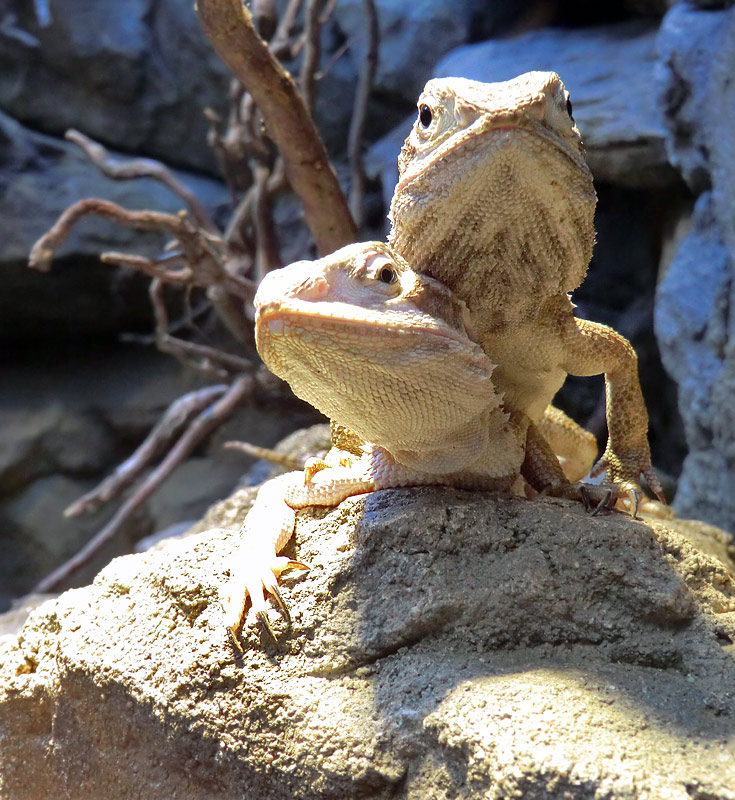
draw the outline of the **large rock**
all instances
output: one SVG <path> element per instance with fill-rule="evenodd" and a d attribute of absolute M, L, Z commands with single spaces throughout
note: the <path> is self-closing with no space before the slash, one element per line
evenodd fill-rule
<path fill-rule="evenodd" d="M 667 128 L 666 149 L 671 163 L 678 168 L 695 194 L 712 188 L 713 211 L 723 238 L 731 253 L 735 253 L 735 137 L 731 134 L 735 128 L 735 86 L 732 79 L 735 68 L 735 8 L 718 11 L 701 11 L 683 1 L 672 8 L 663 21 L 657 43 L 659 59 L 656 75 Z"/>
<path fill-rule="evenodd" d="M 731 490 L 735 482 L 735 443 L 732 404 L 735 377 L 732 373 L 733 355 L 727 356 L 729 335 L 728 326 L 732 305 L 730 297 L 734 271 L 732 258 L 722 241 L 714 214 L 711 191 L 700 197 L 694 212 L 691 231 L 681 244 L 658 290 L 656 302 L 656 332 L 664 365 L 678 385 L 678 400 L 690 452 L 685 460 L 674 506 L 682 515 L 699 517 L 729 528 L 735 528 L 735 498 Z"/>
<path fill-rule="evenodd" d="M 48 276 L 27 269 L 27 259 L 33 243 L 52 226 L 68 206 L 85 197 L 101 197 L 129 209 L 152 209 L 177 213 L 185 204 L 153 178 L 118 181 L 103 176 L 77 147 L 63 140 L 35 132 L 0 112 L 0 265 L 3 271 L 3 291 L 0 297 L 0 338 L 16 339 L 61 331 L 78 335 L 105 332 L 145 325 L 150 316 L 145 279 L 131 277 L 129 272 L 98 264 L 97 257 L 104 250 L 118 250 L 156 258 L 166 240 L 164 235 L 144 234 L 91 216 L 76 226 L 68 241 L 58 250 L 59 263 Z M 229 196 L 221 183 L 187 172 L 176 174 L 212 212 L 229 203 Z"/>
<path fill-rule="evenodd" d="M 657 77 L 668 128 L 666 144 L 670 158 L 694 192 L 701 192 L 692 218 L 690 232 L 682 242 L 657 294 L 656 329 L 665 366 L 679 385 L 679 403 L 691 452 L 685 461 L 675 505 L 680 513 L 705 519 L 729 528 L 735 527 L 735 500 L 731 492 L 735 481 L 735 417 L 732 400 L 735 389 L 735 334 L 732 327 L 735 305 L 732 287 L 735 283 L 735 83 L 735 9 L 702 11 L 682 2 L 671 10 L 663 22 L 658 42 L 660 61 Z"/>
<path fill-rule="evenodd" d="M 380 54 L 374 84 L 375 92 L 412 104 L 438 62 L 444 55 L 477 34 L 479 28 L 486 34 L 497 33 L 516 19 L 524 11 L 519 5 L 505 1 L 488 4 L 478 0 L 462 0 L 449 4 L 441 0 L 420 0 L 410 3 L 399 0 L 379 0 L 375 3 L 380 32 Z M 335 20 L 351 42 L 350 57 L 358 71 L 364 58 L 366 30 L 363 0 L 340 0 L 335 9 Z"/>
<path fill-rule="evenodd" d="M 658 188 L 676 183 L 678 178 L 668 162 L 664 146 L 665 129 L 651 91 L 654 70 L 656 29 L 643 22 L 638 21 L 591 28 L 557 29 L 552 28 L 533 31 L 514 38 L 488 41 L 459 47 L 439 62 L 433 72 L 434 77 L 456 76 L 487 82 L 505 81 L 529 70 L 555 70 L 562 78 L 571 95 L 575 119 L 583 137 L 588 161 L 596 180 L 637 188 Z M 371 161 L 374 171 L 383 171 L 394 165 L 398 150 L 410 127 L 408 122 L 397 128 L 373 151 Z M 387 176 L 386 181 L 392 188 L 396 180 Z"/>
<path fill-rule="evenodd" d="M 190 0 L 120 0 L 90 3 L 85 0 L 50 0 L 46 3 L 30 3 L 18 0 L 3 3 L 0 42 L 0 107 L 27 125 L 59 136 L 69 127 L 77 128 L 115 148 L 175 161 L 178 166 L 216 171 L 215 159 L 205 140 L 208 126 L 202 112 L 207 105 L 223 109 L 229 80 L 226 68 L 214 54 L 203 35 Z M 35 10 L 46 5 L 51 15 L 47 25 L 38 18 Z"/>
<path fill-rule="evenodd" d="M 447 490 L 425 489 L 384 492 L 348 500 L 335 510 L 300 514 L 296 553 L 313 565 L 311 573 L 283 588 L 294 619 L 290 631 L 272 614 L 281 636 L 277 646 L 247 627 L 241 656 L 227 639 L 218 600 L 238 542 L 234 533 L 212 531 L 112 562 L 89 587 L 69 592 L 33 611 L 21 634 L 0 639 L 0 794 L 9 800 L 46 796 L 84 798 L 395 798 L 421 797 L 640 798 L 731 800 L 735 776 L 733 641 L 735 637 L 735 589 L 721 531 L 697 527 L 698 547 L 674 528 L 633 522 L 622 514 L 593 520 L 578 506 L 550 500 L 534 502 Z M 238 526 L 252 489 L 226 501 L 202 526 Z"/>

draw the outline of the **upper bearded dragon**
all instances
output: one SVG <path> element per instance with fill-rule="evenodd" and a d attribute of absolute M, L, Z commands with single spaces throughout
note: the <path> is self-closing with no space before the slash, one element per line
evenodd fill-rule
<path fill-rule="evenodd" d="M 606 374 L 608 445 L 592 474 L 607 470 L 608 478 L 633 499 L 633 515 L 638 505 L 640 474 L 644 475 L 650 488 L 663 501 L 661 486 L 651 464 L 647 437 L 648 419 L 640 388 L 636 356 L 629 342 L 609 327 L 575 318 L 569 293 L 583 281 L 593 251 L 596 195 L 567 91 L 556 73 L 530 72 L 508 82 L 487 84 L 458 78 L 431 80 L 418 100 L 418 117 L 399 157 L 399 179 L 391 202 L 389 243 L 415 270 L 440 280 L 467 304 L 480 345 L 496 366 L 492 380 L 521 435 L 528 429 L 528 452 L 546 464 L 549 484 L 565 480 L 544 438 L 562 455 L 579 457 L 567 471 L 574 480 L 583 477 L 597 450 L 590 435 L 549 404 L 567 376 Z"/>

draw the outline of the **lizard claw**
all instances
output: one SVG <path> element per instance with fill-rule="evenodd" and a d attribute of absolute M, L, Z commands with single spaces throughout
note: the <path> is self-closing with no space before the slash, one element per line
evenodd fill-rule
<path fill-rule="evenodd" d="M 282 556 L 264 555 L 254 560 L 250 553 L 250 563 L 243 569 L 234 568 L 224 605 L 227 626 L 236 645 L 240 649 L 238 637 L 244 623 L 248 596 L 255 614 L 269 634 L 275 639 L 275 635 L 267 615 L 266 593 L 273 596 L 286 621 L 290 623 L 291 617 L 277 583 L 281 573 L 289 569 L 310 570 L 309 565 Z"/>

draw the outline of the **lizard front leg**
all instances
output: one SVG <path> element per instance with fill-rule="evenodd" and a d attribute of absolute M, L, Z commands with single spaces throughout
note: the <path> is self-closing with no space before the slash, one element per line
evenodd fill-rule
<path fill-rule="evenodd" d="M 565 331 L 565 358 L 562 366 L 568 373 L 582 376 L 604 373 L 606 388 L 606 410 L 608 429 L 608 442 L 604 454 L 593 468 L 593 476 L 607 470 L 608 477 L 623 492 L 631 497 L 635 517 L 640 496 L 640 475 L 644 476 L 650 488 L 661 502 L 665 502 L 661 485 L 652 465 L 647 437 L 648 419 L 639 382 L 636 354 L 629 342 L 610 327 L 585 320 L 573 318 L 572 323 Z"/>
<path fill-rule="evenodd" d="M 289 472 L 263 483 L 241 529 L 241 542 L 234 560 L 224 602 L 226 624 L 235 642 L 243 624 L 247 598 L 250 597 L 253 608 L 263 625 L 274 635 L 267 618 L 265 592 L 273 595 L 284 613 L 288 614 L 276 582 L 283 571 L 293 568 L 310 569 L 307 565 L 278 555 L 293 535 L 297 509 L 313 505 L 335 506 L 348 496 L 374 490 L 375 483 L 358 470 L 346 465 L 333 467 L 324 462 L 318 466 L 312 463 L 306 471 Z"/>

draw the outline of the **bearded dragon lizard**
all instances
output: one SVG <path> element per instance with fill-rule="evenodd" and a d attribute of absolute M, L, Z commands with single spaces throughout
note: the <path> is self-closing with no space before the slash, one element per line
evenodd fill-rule
<path fill-rule="evenodd" d="M 336 443 L 324 460 L 312 459 L 303 471 L 287 473 L 263 484 L 243 525 L 240 551 L 233 569 L 225 605 L 226 620 L 236 642 L 248 594 L 256 614 L 270 631 L 263 589 L 272 594 L 286 612 L 276 582 L 283 569 L 306 566 L 277 555 L 294 532 L 296 510 L 311 505 L 332 506 L 351 495 L 392 487 L 437 484 L 466 488 L 510 490 L 518 478 L 525 450 L 492 382 L 493 364 L 473 338 L 466 306 L 438 281 L 416 273 L 383 243 L 353 244 L 315 262 L 302 261 L 267 274 L 255 296 L 257 348 L 267 367 L 290 384 L 293 391 L 332 419 Z"/>
<path fill-rule="evenodd" d="M 583 281 L 593 251 L 596 195 L 567 91 L 556 73 L 531 72 L 504 83 L 487 84 L 458 78 L 431 80 L 418 100 L 418 117 L 399 157 L 399 180 L 391 203 L 389 244 L 416 270 L 441 281 L 466 303 L 478 341 L 496 367 L 492 380 L 521 436 L 528 427 L 528 451 L 546 465 L 550 484 L 564 479 L 544 438 L 570 456 L 581 456 L 570 472 L 590 466 L 596 450 L 590 435 L 549 404 L 567 376 L 606 374 L 608 446 L 592 473 L 607 471 L 608 478 L 632 498 L 635 517 L 642 473 L 654 493 L 663 501 L 661 486 L 651 464 L 647 435 L 648 419 L 640 389 L 635 352 L 626 340 L 609 327 L 575 318 L 569 293 Z M 530 419 L 545 435 L 538 437 Z"/>

